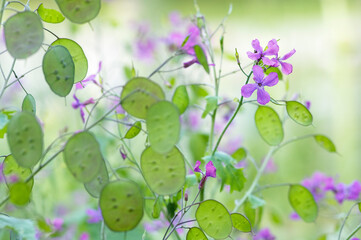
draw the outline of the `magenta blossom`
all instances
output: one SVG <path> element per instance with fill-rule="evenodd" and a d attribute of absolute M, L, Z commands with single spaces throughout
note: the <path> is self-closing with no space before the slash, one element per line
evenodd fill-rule
<path fill-rule="evenodd" d="M 296 221 L 301 220 L 300 216 L 295 212 L 292 212 L 289 216 L 290 219 Z"/>
<path fill-rule="evenodd" d="M 75 84 L 76 88 L 76 90 L 82 89 L 83 88 L 88 84 L 91 82 L 92 82 L 98 86 L 102 88 L 101 84 L 96 81 L 96 77 L 100 72 L 102 68 L 102 61 L 100 61 L 98 65 L 98 71 L 96 73 L 89 76 L 83 80 Z"/>
<path fill-rule="evenodd" d="M 264 86 L 266 86 L 270 87 L 276 85 L 278 82 L 278 77 L 277 73 L 273 72 L 272 72 L 267 76 L 264 79 L 264 74 L 263 69 L 259 66 L 254 64 L 253 68 L 253 72 L 254 76 L 253 78 L 256 83 L 247 84 L 242 87 L 241 92 L 242 96 L 246 97 L 247 98 L 251 96 L 256 89 L 257 89 L 257 100 L 259 104 L 263 105 L 267 104 L 270 100 L 270 96 L 269 93 L 264 90 Z"/>
<path fill-rule="evenodd" d="M 216 169 L 213 164 L 212 161 L 209 161 L 206 165 L 206 173 L 204 174 L 202 170 L 199 167 L 201 163 L 200 161 L 197 161 L 195 166 L 194 168 L 194 172 L 198 172 L 202 174 L 203 176 L 201 180 L 199 185 L 199 189 L 203 188 L 203 187 L 205 183 L 207 178 L 210 177 L 216 178 Z"/>
<path fill-rule="evenodd" d="M 96 209 L 91 209 L 91 208 L 86 210 L 86 215 L 87 213 L 88 218 L 87 222 L 90 223 L 97 223 L 103 220 L 100 208 Z"/>
<path fill-rule="evenodd" d="M 296 51 L 295 48 L 288 53 L 282 57 L 280 58 L 277 57 L 277 58 L 272 59 L 272 61 L 275 61 L 275 64 L 272 65 L 272 67 L 279 67 L 277 66 L 281 65 L 281 70 L 284 74 L 289 75 L 293 70 L 293 66 L 290 64 L 283 61 L 286 60 L 292 56 Z"/>
<path fill-rule="evenodd" d="M 76 100 L 72 103 L 72 107 L 75 109 L 79 109 L 78 108 L 80 109 L 80 113 L 83 123 L 85 122 L 85 118 L 84 116 L 85 114 L 83 109 L 88 105 L 90 104 L 94 104 L 95 103 L 93 98 L 91 98 L 87 100 L 86 101 L 81 103 L 78 98 L 77 98 L 75 94 L 74 93 L 73 98 Z"/>
<path fill-rule="evenodd" d="M 344 200 L 356 200 L 358 199 L 361 192 L 361 186 L 360 182 L 356 181 L 354 181 L 354 182 L 349 185 L 348 185 L 341 183 L 337 184 L 333 190 L 335 194 L 335 199 L 341 204 L 342 204 Z"/>
<path fill-rule="evenodd" d="M 272 235 L 272 234 L 268 228 L 263 228 L 265 229 L 261 229 L 253 238 L 253 240 L 274 240 L 276 239 L 274 235 Z"/>
<path fill-rule="evenodd" d="M 263 49 L 260 45 L 260 43 L 258 39 L 256 39 L 252 41 L 252 47 L 254 48 L 254 52 L 252 52 L 248 51 L 247 54 L 249 58 L 258 62 L 258 61 L 262 60 L 263 64 L 266 65 L 272 65 L 277 64 L 277 62 L 275 58 L 271 59 L 266 56 L 276 56 L 278 55 L 279 47 L 277 43 L 277 40 L 273 39 L 269 41 L 267 46 L 267 50 L 263 51 Z"/>
<path fill-rule="evenodd" d="M 307 109 L 310 110 L 311 104 L 311 102 L 309 101 L 305 101 L 305 103 L 304 104 Z"/>
<path fill-rule="evenodd" d="M 326 192 L 334 189 L 334 179 L 331 177 L 329 177 L 324 174 L 320 172 L 315 172 L 312 177 L 304 179 L 301 184 L 308 189 L 312 194 L 314 197 L 316 202 L 318 202 L 324 198 L 326 194 Z"/>
<path fill-rule="evenodd" d="M 89 240 L 90 238 L 90 237 L 89 233 L 85 232 L 81 233 L 81 234 L 79 238 L 79 240 Z"/>

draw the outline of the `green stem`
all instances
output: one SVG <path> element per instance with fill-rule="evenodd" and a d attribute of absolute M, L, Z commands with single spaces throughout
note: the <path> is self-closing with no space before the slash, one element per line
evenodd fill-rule
<path fill-rule="evenodd" d="M 291 184 L 289 183 L 281 183 L 279 184 L 275 184 L 265 185 L 258 188 L 257 190 L 253 191 L 253 193 L 255 193 L 268 189 L 280 187 L 291 186 Z"/>
<path fill-rule="evenodd" d="M 213 156 L 217 150 L 218 147 L 225 133 L 230 125 L 233 121 L 240 109 L 243 103 L 244 96 L 241 96 L 239 103 L 235 111 L 230 119 L 226 125 L 216 143 L 216 144 L 212 153 Z M 246 84 L 249 82 L 250 78 L 253 73 L 253 71 L 251 71 L 247 78 L 245 85 Z"/>
<path fill-rule="evenodd" d="M 233 212 L 236 212 L 239 208 L 253 192 L 258 183 L 258 182 L 264 171 L 264 170 L 268 163 L 270 159 L 276 148 L 274 147 L 272 147 L 269 151 L 264 160 L 256 176 L 248 190 L 245 194 L 240 201 L 237 202 Z"/>
<path fill-rule="evenodd" d="M 284 146 L 294 142 L 308 138 L 314 137 L 316 135 L 312 134 L 308 134 L 310 135 L 299 136 L 301 137 L 295 137 L 279 145 L 277 149 L 276 148 L 275 152 Z"/>
<path fill-rule="evenodd" d="M 2 24 L 2 20 L 3 14 L 5 7 L 5 1 L 7 0 L 1 0 L 0 11 L 0 27 Z"/>
<path fill-rule="evenodd" d="M 359 204 L 361 202 L 356 202 L 358 203 L 353 204 L 351 208 L 349 210 L 344 220 L 343 221 L 341 226 L 340 229 L 338 237 L 338 240 L 341 240 L 341 236 L 343 228 L 344 228 L 345 224 L 351 213 L 353 208 Z"/>
<path fill-rule="evenodd" d="M 147 77 L 150 78 L 155 74 L 162 68 L 170 61 L 176 56 L 180 55 L 184 54 L 183 53 L 176 51 L 178 52 L 176 52 L 171 56 L 167 59 L 158 67 Z"/>
<path fill-rule="evenodd" d="M 4 85 L 0 93 L 0 100 L 3 95 L 5 91 L 6 87 L 11 75 L 15 65 L 16 59 L 14 59 L 10 70 L 8 75 L 6 79 L 5 80 Z"/>
<path fill-rule="evenodd" d="M 361 229 L 361 224 L 359 224 L 352 232 L 346 239 L 347 240 L 351 239 L 352 236 L 355 235 L 358 230 Z"/>

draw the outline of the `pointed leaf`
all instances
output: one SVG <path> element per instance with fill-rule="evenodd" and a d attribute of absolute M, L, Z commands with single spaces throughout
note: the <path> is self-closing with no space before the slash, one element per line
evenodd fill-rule
<path fill-rule="evenodd" d="M 36 118 L 32 113 L 26 112 L 19 112 L 11 119 L 8 125 L 8 142 L 12 155 L 16 161 L 19 165 L 25 168 L 31 168 L 39 161 L 42 156 L 43 146 L 43 133 L 41 127 Z"/>
<path fill-rule="evenodd" d="M 67 1 L 61 0 L 56 0 L 56 4 L 57 3 L 59 8 L 66 18 L 70 20 L 71 22 L 81 24 L 88 22 L 95 18 L 98 14 L 100 10 L 101 5 L 101 1 L 99 0 L 65 0 Z"/>
<path fill-rule="evenodd" d="M 187 233 L 186 238 L 186 240 L 208 240 L 208 239 L 201 229 L 197 227 L 192 227 L 192 229 L 191 227 Z"/>
<path fill-rule="evenodd" d="M 24 99 L 22 103 L 22 111 L 27 111 L 33 113 L 35 116 L 36 112 L 36 103 L 34 98 L 31 94 L 27 94 Z"/>
<path fill-rule="evenodd" d="M 316 220 L 318 213 L 318 207 L 312 194 L 309 190 L 301 185 L 297 184 L 295 185 L 291 185 L 289 189 L 289 195 L 288 193 L 289 201 L 292 207 L 301 218 L 306 222 L 313 222 Z"/>
<path fill-rule="evenodd" d="M 296 101 L 288 101 L 287 100 L 286 105 L 287 112 L 291 119 L 292 119 L 297 123 L 301 125 L 308 126 L 312 124 L 313 119 L 312 115 L 306 107 L 302 104 Z"/>
<path fill-rule="evenodd" d="M 263 138 L 266 143 L 272 146 L 276 146 L 282 142 L 284 135 L 282 124 L 280 120 L 278 115 L 272 108 L 264 106 L 259 106 L 256 112 L 255 116 L 255 120 L 257 128 L 262 138 Z"/>
<path fill-rule="evenodd" d="M 196 211 L 196 219 L 201 229 L 208 235 L 213 238 L 218 239 L 222 239 L 226 238 L 230 235 L 232 231 L 232 226 L 233 228 L 231 217 L 228 211 L 224 206 L 224 205 L 217 201 L 213 200 L 206 200 L 199 205 Z"/>
<path fill-rule="evenodd" d="M 246 158 L 247 157 L 247 153 L 245 149 L 245 148 L 242 147 L 238 149 L 231 155 L 235 160 L 240 161 Z"/>
<path fill-rule="evenodd" d="M 187 108 L 189 104 L 189 97 L 185 86 L 178 86 L 175 91 L 172 100 L 173 104 L 174 104 L 178 107 L 180 114 L 183 114 Z"/>
<path fill-rule="evenodd" d="M 249 220 L 243 215 L 239 213 L 232 213 L 231 216 L 232 221 L 233 225 L 233 227 L 242 232 L 251 232 L 252 230 L 251 224 Z"/>
<path fill-rule="evenodd" d="M 180 125 L 179 114 L 178 110 L 175 105 L 170 102 L 166 101 L 161 101 L 156 103 L 150 107 L 147 113 L 146 119 L 149 141 L 153 150 L 159 153 L 163 154 L 169 152 L 174 146 L 178 142 L 180 133 Z"/>
<path fill-rule="evenodd" d="M 88 61 L 80 45 L 79 45 L 74 41 L 70 39 L 62 38 L 55 40 L 51 45 L 51 46 L 55 46 L 59 45 L 65 47 L 69 52 L 72 58 L 74 65 L 75 72 L 74 73 L 74 83 L 80 82 L 81 81 L 86 77 L 88 69 Z"/>
<path fill-rule="evenodd" d="M 251 226 L 255 226 L 256 220 L 256 209 L 252 207 L 252 204 L 248 201 L 246 201 L 243 206 L 244 212 L 249 221 L 251 225 Z"/>
<path fill-rule="evenodd" d="M 145 119 L 147 114 L 148 109 L 155 103 L 164 99 L 165 97 L 164 93 L 160 86 L 156 83 L 146 78 L 140 77 L 136 77 L 127 82 L 127 84 L 125 85 L 121 94 L 121 104 L 124 110 L 131 115 L 138 118 Z"/>
<path fill-rule="evenodd" d="M 59 12 L 57 10 L 44 8 L 43 4 L 40 4 L 37 10 L 38 14 L 44 22 L 53 23 L 60 23 L 64 21 L 65 19 L 65 17 Z"/>
<path fill-rule="evenodd" d="M 12 155 L 8 155 L 5 159 L 3 163 L 3 174 L 5 178 L 6 183 L 9 188 L 15 183 L 20 181 L 21 182 L 25 182 L 27 179 L 32 173 L 31 169 L 22 167 L 16 162 Z M 27 183 L 27 184 L 31 190 L 33 186 L 34 182 L 33 178 L 31 178 Z"/>
<path fill-rule="evenodd" d="M 217 107 L 218 103 L 218 97 L 214 96 L 208 96 L 204 98 L 207 102 L 206 107 L 202 115 L 202 118 L 205 118 L 209 113 L 214 111 Z"/>
<path fill-rule="evenodd" d="M 0 214 L 0 229 L 11 229 L 17 233 L 18 235 L 24 239 L 29 240 L 36 240 L 36 231 L 34 222 L 30 220 L 11 217 L 4 214 Z"/>
<path fill-rule="evenodd" d="M 12 16 L 5 22 L 4 27 L 4 32 L 6 44 L 7 49 L 11 56 L 17 59 L 24 59 L 32 55 L 39 50 L 43 41 L 44 37 L 43 26 L 39 17 L 34 13 L 30 11 L 23 11 L 25 12 L 20 12 Z"/>
<path fill-rule="evenodd" d="M 195 45 L 194 48 L 195 53 L 198 61 L 203 67 L 205 71 L 209 74 L 209 68 L 206 55 L 205 54 L 203 50 L 199 45 Z"/>
<path fill-rule="evenodd" d="M 321 147 L 330 152 L 336 152 L 336 148 L 333 142 L 327 137 L 323 135 L 315 135 L 314 138 L 315 140 Z"/>
<path fill-rule="evenodd" d="M 124 138 L 131 139 L 137 136 L 141 130 L 142 128 L 141 122 L 140 121 L 136 121 L 138 122 L 135 122 L 132 126 L 127 132 L 124 137 Z"/>
<path fill-rule="evenodd" d="M 63 97 L 67 96 L 70 92 L 73 86 L 74 82 L 74 74 L 75 70 L 74 63 L 71 56 L 69 52 L 65 47 L 59 45 L 57 46 L 50 47 L 46 53 L 43 58 L 43 66 L 42 64 L 43 71 L 46 81 L 53 92 L 59 96 Z"/>
<path fill-rule="evenodd" d="M 133 229 L 136 227 L 143 217 L 144 205 L 143 195 L 140 188 L 137 184 L 132 181 L 128 180 L 120 180 L 108 183 L 103 189 L 100 196 L 99 204 L 105 224 L 113 231 L 120 232 L 128 231 Z"/>
<path fill-rule="evenodd" d="M 185 182 L 186 172 L 185 165 L 185 161 L 183 156 L 181 152 L 175 147 L 169 152 L 165 154 L 156 153 L 151 146 L 143 151 L 141 158 L 141 168 L 145 179 L 152 190 L 156 193 L 160 195 L 170 195 L 176 193 L 184 186 Z"/>

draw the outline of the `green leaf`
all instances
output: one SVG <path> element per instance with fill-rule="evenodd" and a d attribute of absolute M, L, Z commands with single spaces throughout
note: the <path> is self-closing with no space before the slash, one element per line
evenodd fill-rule
<path fill-rule="evenodd" d="M 189 148 L 194 160 L 195 161 L 196 161 L 203 158 L 208 145 L 209 136 L 207 134 L 199 133 L 195 133 L 190 136 L 189 144 Z"/>
<path fill-rule="evenodd" d="M 217 107 L 218 103 L 218 97 L 214 96 L 206 96 L 205 99 L 207 102 L 206 107 L 202 115 L 202 118 L 205 118 L 209 113 L 214 111 Z"/>
<path fill-rule="evenodd" d="M 242 147 L 238 149 L 234 152 L 233 152 L 231 156 L 233 156 L 231 157 L 238 161 L 240 161 L 246 158 L 247 157 L 247 153 L 245 149 L 245 148 Z"/>
<path fill-rule="evenodd" d="M 330 152 L 336 152 L 336 148 L 333 142 L 327 137 L 323 135 L 315 135 L 314 138 L 315 140 L 321 147 Z"/>
<path fill-rule="evenodd" d="M 109 181 L 109 177 L 107 169 L 104 161 L 102 161 L 102 165 L 101 163 L 100 169 L 96 177 L 92 180 L 90 182 L 84 183 L 84 186 L 86 190 L 89 194 L 95 198 L 99 198 L 101 191 L 104 186 L 108 184 Z"/>
<path fill-rule="evenodd" d="M 41 3 L 38 8 L 37 10 L 38 14 L 44 22 L 53 23 L 60 23 L 64 21 L 65 19 L 65 17 L 59 12 L 57 10 L 44 8 L 43 4 Z"/>
<path fill-rule="evenodd" d="M 187 108 L 189 104 L 189 97 L 185 86 L 178 86 L 175 91 L 173 95 L 172 100 L 173 104 L 177 106 L 179 110 L 180 114 L 183 114 Z"/>
<path fill-rule="evenodd" d="M 7 49 L 11 56 L 17 59 L 24 59 L 32 55 L 39 50 L 43 41 L 44 37 L 43 26 L 39 17 L 34 13 L 30 11 L 23 11 L 25 12 L 20 12 L 12 16 L 5 22 L 4 26 L 4 30 L 6 45 Z"/>
<path fill-rule="evenodd" d="M 361 202 L 358 203 L 358 208 L 361 213 Z"/>
<path fill-rule="evenodd" d="M 246 178 L 245 178 L 243 173 L 243 169 L 236 169 L 233 165 L 235 161 L 231 156 L 225 153 L 221 152 L 217 152 L 212 156 L 207 156 L 203 158 L 206 162 L 212 161 L 217 170 L 217 177 L 221 178 L 222 181 L 221 186 L 221 191 L 222 191 L 225 184 L 230 185 L 230 190 L 231 194 L 234 190 L 236 191 L 240 191 L 243 189 Z"/>
<path fill-rule="evenodd" d="M 265 73 L 267 75 L 268 75 L 273 72 L 277 73 L 278 77 L 279 80 L 283 80 L 283 75 L 280 69 L 276 67 L 271 67 L 267 69 Z"/>
<path fill-rule="evenodd" d="M 150 144 L 153 150 L 159 153 L 164 154 L 170 151 L 174 146 L 178 142 L 180 133 L 180 125 L 179 114 L 178 110 L 176 106 L 170 102 L 166 101 L 161 101 L 156 103 L 150 107 L 147 113 L 146 120 L 147 127 L 148 131 L 148 135 Z"/>
<path fill-rule="evenodd" d="M 243 206 L 244 212 L 249 221 L 251 225 L 251 226 L 255 226 L 256 220 L 256 209 L 252 207 L 252 204 L 248 201 L 246 201 Z"/>
<path fill-rule="evenodd" d="M 36 240 L 36 231 L 34 222 L 30 220 L 26 219 L 21 219 L 8 216 L 4 215 L 5 214 L 0 214 L 0 229 L 5 229 L 9 228 L 16 232 L 20 237 L 25 240 Z"/>
<path fill-rule="evenodd" d="M 162 196 L 158 196 L 155 202 L 154 203 L 152 213 L 152 217 L 156 219 L 158 219 L 160 217 L 160 213 L 162 209 L 163 199 L 163 197 Z"/>
<path fill-rule="evenodd" d="M 187 233 L 186 238 L 186 240 L 208 240 L 208 239 L 201 229 L 197 227 L 192 227 L 192 229 L 191 227 Z"/>
<path fill-rule="evenodd" d="M 319 240 L 327 240 L 327 236 L 328 235 L 324 234 L 320 236 L 316 239 Z"/>
<path fill-rule="evenodd" d="M 19 181 L 9 186 L 10 197 L 10 201 L 14 204 L 19 206 L 23 206 L 29 203 L 31 194 L 31 189 L 28 185 L 27 183 Z"/>
<path fill-rule="evenodd" d="M 296 185 L 292 185 L 290 186 L 288 195 L 289 201 L 292 207 L 301 218 L 306 222 L 313 222 L 316 220 L 318 213 L 318 207 L 311 192 L 306 188 L 301 185 L 297 184 Z"/>
<path fill-rule="evenodd" d="M 261 136 L 267 144 L 271 145 L 272 146 L 276 146 L 280 144 L 282 142 L 284 135 L 282 124 L 278 115 L 272 108 L 264 106 L 259 106 L 256 112 L 255 116 L 255 120 L 256 126 Z"/>
<path fill-rule="evenodd" d="M 138 122 L 135 122 L 132 126 L 126 133 L 124 137 L 124 138 L 131 139 L 137 136 L 141 130 L 142 128 L 141 122 L 140 121 L 136 121 Z"/>
<path fill-rule="evenodd" d="M 287 100 L 286 105 L 287 112 L 291 119 L 292 119 L 297 123 L 301 125 L 308 126 L 312 124 L 313 119 L 312 115 L 306 107 L 302 104 L 296 101 L 288 101 Z"/>
<path fill-rule="evenodd" d="M 72 88 L 74 83 L 74 79 L 75 67 L 71 55 L 67 49 L 63 46 L 57 45 L 59 46 L 54 46 L 49 48 L 45 54 L 43 58 L 43 64 L 42 66 L 45 79 L 49 86 L 52 91 L 59 96 L 63 97 L 67 96 L 70 92 Z"/>
<path fill-rule="evenodd" d="M 42 129 L 39 123 L 36 118 L 32 113 L 26 112 L 19 112 L 11 119 L 8 125 L 8 138 L 7 138 L 9 147 L 13 157 L 19 165 L 25 168 L 32 168 L 39 161 L 42 156 L 43 146 L 43 134 Z"/>
<path fill-rule="evenodd" d="M 66 18 L 70 20 L 70 21 L 74 23 L 81 24 L 88 22 L 94 19 L 98 14 L 100 10 L 101 6 L 101 1 L 99 0 L 66 0 L 68 1 L 60 0 L 56 0 L 56 4 L 57 3 L 59 8 Z"/>
<path fill-rule="evenodd" d="M 8 155 L 5 159 L 3 163 L 3 172 L 2 172 L 5 178 L 7 186 L 10 188 L 10 187 L 15 183 L 10 180 L 15 177 L 16 177 L 17 181 L 25 182 L 28 177 L 32 174 L 32 172 L 30 168 L 26 168 L 19 166 L 17 162 L 15 160 L 12 155 Z M 34 182 L 33 178 L 31 178 L 27 183 L 30 189 L 31 190 L 33 186 Z"/>
<path fill-rule="evenodd" d="M 99 204 L 105 224 L 113 231 L 120 232 L 128 231 L 133 229 L 136 227 L 143 217 L 144 205 L 143 195 L 140 188 L 137 184 L 132 181 L 128 180 L 120 180 L 108 183 L 103 189 L 100 196 Z"/>
<path fill-rule="evenodd" d="M 233 227 L 242 232 L 250 232 L 252 231 L 252 227 L 250 221 L 243 215 L 239 213 L 232 213 L 231 216 L 232 221 L 233 225 Z"/>
<path fill-rule="evenodd" d="M 176 193 L 184 186 L 185 182 L 186 173 L 185 162 L 184 157 L 180 151 L 175 147 L 169 152 L 165 154 L 158 153 L 150 147 L 143 151 L 140 162 L 142 171 L 144 178 L 152 190 L 156 193 L 160 195 L 170 195 Z"/>
<path fill-rule="evenodd" d="M 9 121 L 12 117 L 15 112 L 16 114 L 16 111 L 8 111 L 2 110 L 0 113 L 0 140 L 2 137 L 3 139 L 6 132 L 7 134 L 7 126 Z"/>
<path fill-rule="evenodd" d="M 199 45 L 195 45 L 194 48 L 195 53 L 198 61 L 203 67 L 205 71 L 209 74 L 209 68 L 206 55 L 205 54 L 203 50 Z"/>
<path fill-rule="evenodd" d="M 224 36 L 222 35 L 220 39 L 220 45 L 221 51 L 223 54 L 224 50 Z"/>
<path fill-rule="evenodd" d="M 37 221 L 37 225 L 40 231 L 41 230 L 42 232 L 49 233 L 53 231 L 51 227 L 45 220 L 46 219 L 40 218 L 38 218 Z"/>
<path fill-rule="evenodd" d="M 121 104 L 124 110 L 131 115 L 138 118 L 145 119 L 147 114 L 148 109 L 155 103 L 164 99 L 165 97 L 164 93 L 160 86 L 156 83 L 146 78 L 140 77 L 136 77 L 127 82 L 127 84 L 125 85 L 121 94 Z"/>
<path fill-rule="evenodd" d="M 261 207 L 265 205 L 265 201 L 264 200 L 253 195 L 251 195 L 248 197 L 248 201 L 250 202 L 252 208 L 256 209 L 257 208 Z"/>
<path fill-rule="evenodd" d="M 213 200 L 206 200 L 199 205 L 195 213 L 196 219 L 201 229 L 208 235 L 213 238 L 218 239 L 223 239 L 227 237 L 231 234 L 232 228 L 233 227 L 231 217 L 228 211 L 224 206 L 224 205 L 217 201 Z"/>
<path fill-rule="evenodd" d="M 183 48 L 188 41 L 190 37 L 190 35 L 187 35 L 185 39 L 183 41 L 181 45 L 181 48 Z"/>
<path fill-rule="evenodd" d="M 88 69 L 88 61 L 80 45 L 79 45 L 74 41 L 70 39 L 62 38 L 55 40 L 51 45 L 52 46 L 57 46 L 59 45 L 65 47 L 69 52 L 72 58 L 74 65 L 75 70 L 74 75 L 74 83 L 80 82 L 81 81 L 86 77 Z"/>
<path fill-rule="evenodd" d="M 185 189 L 189 188 L 193 186 L 197 186 L 199 183 L 196 175 L 194 174 L 190 174 L 192 175 L 187 175 L 186 177 L 186 181 L 184 187 Z"/>
<path fill-rule="evenodd" d="M 101 152 L 99 144 L 91 132 L 81 132 L 72 136 L 67 142 L 63 152 L 65 162 L 69 170 L 74 177 L 79 181 L 85 183 L 92 181 L 98 174 L 102 165 L 104 161 Z"/>
<path fill-rule="evenodd" d="M 27 111 L 33 113 L 35 116 L 36 112 L 36 102 L 34 98 L 31 94 L 27 94 L 24 99 L 22 103 L 22 111 Z"/>

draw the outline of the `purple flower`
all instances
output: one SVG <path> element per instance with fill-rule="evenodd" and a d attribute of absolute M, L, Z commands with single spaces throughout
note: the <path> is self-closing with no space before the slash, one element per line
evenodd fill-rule
<path fill-rule="evenodd" d="M 126 160 L 127 156 L 126 151 L 125 151 L 123 146 L 119 149 L 122 159 L 125 160 Z"/>
<path fill-rule="evenodd" d="M 74 93 L 73 98 L 76 100 L 72 103 L 72 107 L 75 109 L 79 109 L 78 108 L 80 109 L 80 114 L 83 122 L 84 124 L 85 120 L 84 116 L 85 114 L 83 108 L 87 107 L 86 106 L 86 105 L 93 104 L 95 103 L 93 99 L 94 98 L 91 98 L 82 103 L 79 100 Z"/>
<path fill-rule="evenodd" d="M 291 64 L 283 62 L 292 56 L 296 51 L 295 48 L 288 53 L 282 57 L 280 58 L 277 57 L 277 58 L 272 59 L 272 61 L 275 61 L 275 64 L 272 65 L 272 67 L 279 67 L 277 66 L 281 65 L 281 70 L 284 74 L 289 75 L 293 70 L 293 66 Z"/>
<path fill-rule="evenodd" d="M 299 215 L 295 212 L 292 212 L 289 217 L 291 220 L 297 221 L 301 219 Z"/>
<path fill-rule="evenodd" d="M 241 90 L 242 97 L 243 96 L 247 98 L 251 96 L 256 89 L 257 89 L 257 100 L 259 104 L 263 105 L 267 104 L 270 100 L 270 96 L 269 93 L 264 90 L 264 86 L 266 86 L 270 87 L 276 85 L 278 82 L 278 77 L 277 73 L 273 72 L 272 71 L 269 75 L 264 78 L 264 74 L 263 69 L 259 66 L 254 64 L 253 68 L 253 72 L 254 76 L 253 78 L 256 83 L 248 84 L 244 85 Z"/>
<path fill-rule="evenodd" d="M 309 110 L 311 106 L 311 102 L 309 101 L 305 101 L 305 104 L 304 102 L 305 107 Z"/>
<path fill-rule="evenodd" d="M 92 82 L 98 86 L 102 88 L 101 84 L 96 81 L 96 77 L 100 72 L 102 68 L 102 61 L 100 61 L 98 65 L 98 71 L 96 73 L 89 76 L 83 80 L 75 84 L 76 86 L 76 90 L 78 90 L 84 88 L 88 83 Z"/>
<path fill-rule="evenodd" d="M 79 240 L 89 240 L 90 238 L 90 237 L 89 233 L 85 232 L 81 233 L 81 234 L 79 238 Z"/>
<path fill-rule="evenodd" d="M 335 199 L 341 204 L 342 204 L 344 200 L 357 200 L 359 197 L 361 190 L 361 186 L 360 182 L 356 181 L 355 181 L 349 185 L 346 185 L 342 183 L 337 184 L 333 190 L 335 194 Z"/>
<path fill-rule="evenodd" d="M 216 178 L 216 169 L 213 164 L 212 161 L 209 161 L 206 165 L 206 173 L 205 173 L 198 167 L 202 164 L 201 163 L 200 161 L 197 161 L 194 168 L 194 172 L 198 172 L 202 174 L 203 176 L 201 180 L 199 185 L 199 189 L 203 188 L 204 185 L 208 177 L 211 177 Z"/>
<path fill-rule="evenodd" d="M 103 220 L 100 208 L 97 209 L 87 209 L 86 212 L 87 216 L 88 214 L 88 218 L 87 222 L 90 223 L 97 223 Z"/>
<path fill-rule="evenodd" d="M 273 173 L 277 172 L 278 167 L 277 166 L 272 157 L 271 160 L 270 158 L 265 168 L 265 171 L 263 172 L 268 173 Z"/>
<path fill-rule="evenodd" d="M 272 235 L 272 234 L 268 228 L 263 228 L 265 229 L 261 229 L 253 238 L 253 240 L 274 240 L 276 239 L 274 235 Z"/>
<path fill-rule="evenodd" d="M 3 170 L 4 164 L 2 163 L 0 163 L 0 183 L 5 182 L 5 176 L 3 174 Z"/>
<path fill-rule="evenodd" d="M 55 231 L 61 231 L 62 229 L 62 228 L 64 221 L 62 218 L 56 218 L 50 223 L 52 224 Z"/>
<path fill-rule="evenodd" d="M 335 187 L 333 178 L 329 177 L 324 174 L 320 172 L 315 172 L 311 178 L 307 178 L 302 181 L 302 185 L 305 187 L 311 192 L 314 197 L 316 202 L 318 202 L 324 198 L 326 194 L 327 191 L 334 190 Z"/>
<path fill-rule="evenodd" d="M 263 65 L 273 65 L 278 63 L 274 57 L 272 60 L 265 56 L 276 56 L 278 55 L 279 47 L 277 43 L 277 40 L 273 39 L 268 42 L 267 49 L 266 51 L 263 51 L 263 48 L 261 47 L 258 39 L 256 39 L 252 41 L 252 47 L 254 48 L 254 52 L 252 52 L 248 51 L 247 54 L 249 58 L 258 62 L 258 61 L 263 60 L 261 61 L 265 64 Z"/>

